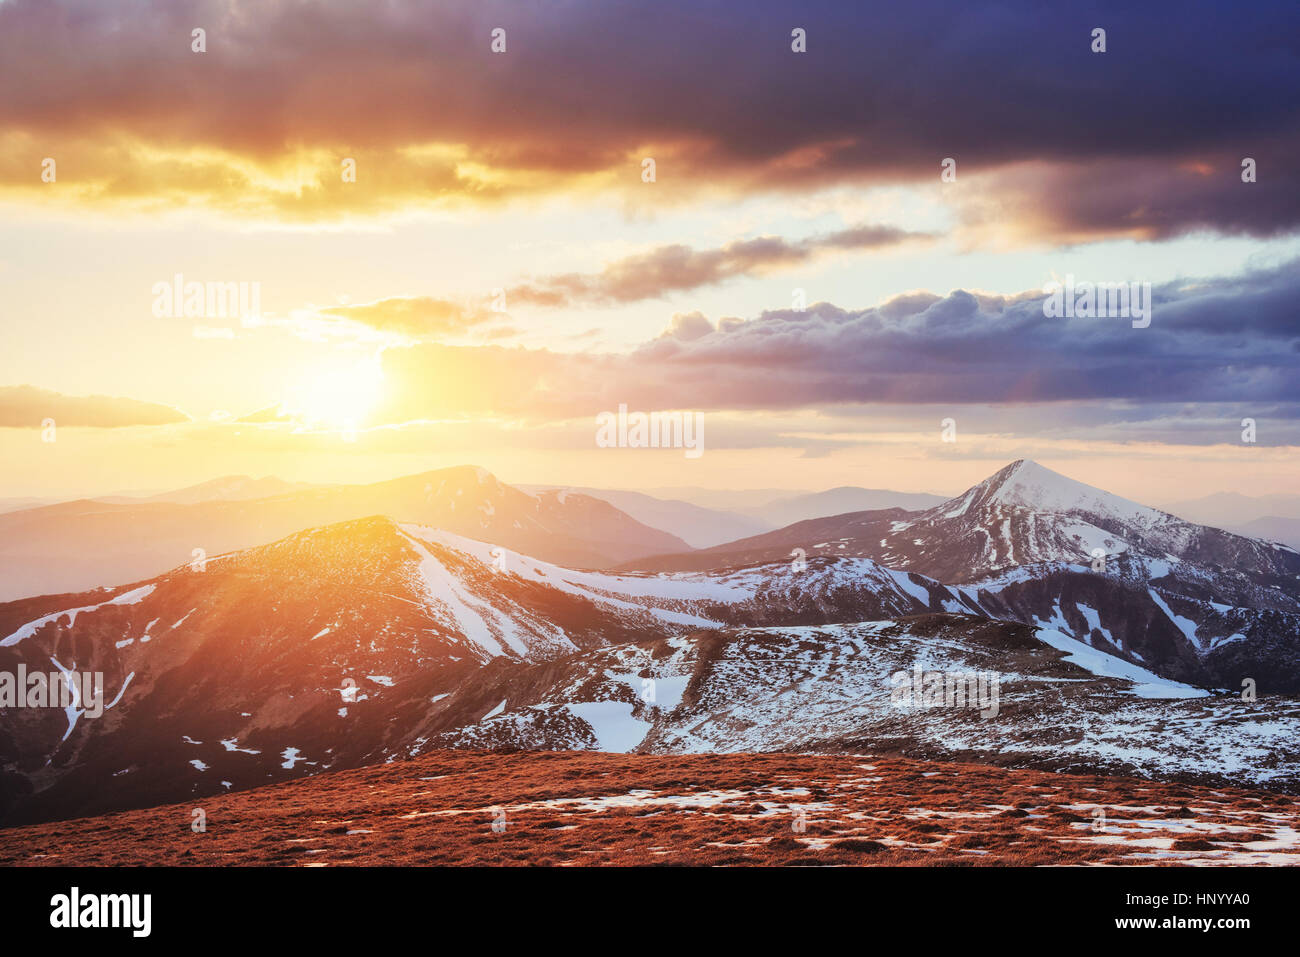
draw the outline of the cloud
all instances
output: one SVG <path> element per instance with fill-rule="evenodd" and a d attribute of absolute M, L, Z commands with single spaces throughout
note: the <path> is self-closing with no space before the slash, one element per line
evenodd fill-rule
<path fill-rule="evenodd" d="M 668 328 L 662 335 L 682 341 L 690 341 L 701 338 L 714 332 L 715 328 L 702 313 L 697 311 L 689 313 L 673 315 Z"/>
<path fill-rule="evenodd" d="M 806 191 L 833 185 L 914 183 L 986 224 L 1004 207 L 1038 233 L 1060 238 L 1089 234 L 1167 236 L 1201 228 L 1263 236 L 1299 226 L 1300 66 L 1291 40 L 1300 30 L 1300 10 L 1293 4 L 1255 5 L 1249 17 L 1212 0 L 1103 6 L 1094 17 L 1108 30 L 1108 52 L 1090 52 L 1092 22 L 1060 5 L 1014 0 L 991 7 L 922 0 L 885 11 L 827 0 L 798 5 L 755 0 L 742 16 L 722 15 L 685 0 L 634 0 L 617 4 L 421 3 L 360 5 L 342 0 L 110 2 L 106 0 L 6 0 L 0 11 L 0 155 L 0 185 L 46 202 L 129 203 L 153 210 L 205 204 L 242 215 L 323 218 L 452 201 L 491 202 L 515 196 L 579 189 L 651 190 L 669 203 L 699 192 Z M 60 163 L 57 184 L 40 183 L 40 161 L 48 155 Z M 1240 183 L 1240 160 L 1248 155 L 1258 161 L 1258 183 Z M 658 181 L 650 187 L 639 180 L 643 156 L 656 158 Z M 792 53 L 789 33 L 795 24 L 807 30 L 807 53 Z M 939 183 L 940 160 L 957 159 L 957 182 Z M 490 30 L 506 26 L 507 52 L 491 53 Z M 346 156 L 357 160 L 357 182 L 343 183 L 339 166 Z M 191 29 L 207 30 L 207 53 L 191 53 Z"/>
<path fill-rule="evenodd" d="M 265 424 L 270 423 L 294 423 L 295 419 L 293 415 L 282 410 L 278 403 L 274 405 L 263 407 L 236 419 L 240 423 Z"/>
<path fill-rule="evenodd" d="M 568 306 L 578 304 L 614 305 L 661 297 L 671 293 L 711 286 L 768 269 L 798 265 L 828 251 L 859 251 L 896 245 L 910 241 L 934 238 L 930 235 L 882 225 L 863 225 L 807 239 L 792 240 L 771 236 L 729 242 L 716 249 L 696 250 L 681 244 L 671 244 L 620 259 L 595 274 L 561 274 L 512 287 L 508 292 L 508 300 L 550 307 Z"/>
<path fill-rule="evenodd" d="M 379 332 L 390 332 L 416 339 L 440 338 L 463 335 L 482 323 L 499 317 L 490 313 L 471 310 L 449 301 L 428 297 L 393 297 L 370 303 L 332 307 L 322 312 L 323 316 L 343 319 L 359 323 Z"/>
<path fill-rule="evenodd" d="M 924 404 L 946 403 L 1055 404 L 1121 400 L 1132 404 L 1243 403 L 1259 408 L 1300 403 L 1300 330 L 1294 322 L 1294 303 L 1300 300 L 1300 262 L 1230 278 L 1156 286 L 1151 326 L 1137 329 L 1123 318 L 1046 319 L 1041 290 L 1005 297 L 957 290 L 945 296 L 914 292 L 863 311 L 818 302 L 804 311 L 770 310 L 749 321 L 712 325 L 700 314 L 675 317 L 667 333 L 622 354 L 558 353 L 542 349 L 426 345 L 385 351 L 384 366 L 398 400 L 384 411 L 385 421 L 492 414 L 537 421 L 591 416 L 624 403 L 641 409 L 778 410 L 832 407 L 857 403 Z"/>
<path fill-rule="evenodd" d="M 127 398 L 97 395 L 87 396 L 71 396 L 29 385 L 0 386 L 0 427 L 21 428 L 42 428 L 46 419 L 52 419 L 57 427 L 86 427 L 109 428 L 144 425 L 162 425 L 189 422 L 189 417 L 168 406 Z"/>
<path fill-rule="evenodd" d="M 929 234 L 911 232 L 887 226 L 859 226 L 801 240 L 768 237 L 730 242 L 717 249 L 698 251 L 682 245 L 663 246 L 620 259 L 593 275 L 565 274 L 546 277 L 505 289 L 505 302 L 509 305 L 529 304 L 549 308 L 589 305 L 606 306 L 659 298 L 671 293 L 713 285 L 769 267 L 796 265 L 828 250 L 859 250 L 928 238 Z M 510 338 L 520 333 L 515 327 L 503 326 L 480 328 L 503 317 L 486 308 L 425 296 L 421 297 L 391 297 L 369 303 L 335 306 L 320 310 L 305 327 L 312 335 L 340 331 L 327 326 L 332 319 L 354 322 L 380 333 L 392 333 L 411 339 L 428 341 L 462 337 L 472 332 L 486 339 Z M 698 337 L 715 328 L 705 317 L 697 313 L 675 316 L 669 334 L 678 337 Z"/>
<path fill-rule="evenodd" d="M 996 170 L 978 179 L 978 189 L 956 200 L 958 216 L 964 226 L 1005 228 L 1028 237 L 1047 235 L 1072 243 L 1119 236 L 1148 240 L 1166 239 L 1197 230 L 1212 230 L 1225 235 L 1275 236 L 1293 232 L 1300 223 L 1300 176 L 1292 163 L 1282 162 L 1285 151 L 1300 146 L 1300 136 L 1289 145 L 1267 136 L 1264 150 L 1255 150 L 1255 144 L 1238 143 L 1236 150 L 1208 149 L 1195 153 L 1195 158 L 1163 157 L 1120 158 L 1092 157 L 1085 162 L 1029 163 Z M 1241 162 L 1248 154 L 1256 160 L 1256 183 L 1243 183 Z"/>

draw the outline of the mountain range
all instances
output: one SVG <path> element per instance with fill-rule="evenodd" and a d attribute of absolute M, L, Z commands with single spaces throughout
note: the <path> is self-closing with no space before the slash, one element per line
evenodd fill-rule
<path fill-rule="evenodd" d="M 290 482 L 271 476 L 256 478 L 245 475 L 230 475 L 170 491 L 146 494 L 124 494 L 95 497 L 95 501 L 116 504 L 150 503 L 195 504 L 212 501 L 246 500 L 270 497 L 320 486 L 304 482 Z"/>
<path fill-rule="evenodd" d="M 552 560 L 585 567 L 605 567 L 637 557 L 690 547 L 675 536 L 640 523 L 600 498 L 558 491 L 529 494 L 502 483 L 484 469 L 466 466 L 424 473 L 372 484 L 311 487 L 261 499 L 218 498 L 188 504 L 166 501 L 120 504 L 83 500 L 0 514 L 0 600 L 52 592 L 77 592 L 94 587 L 120 584 L 223 553 L 269 542 L 303 529 L 379 514 L 429 524 Z"/>
<path fill-rule="evenodd" d="M 953 586 L 977 613 L 1051 625 L 1177 679 L 1237 688 L 1246 677 L 1271 690 L 1300 690 L 1297 637 L 1300 630 L 1300 554 L 1288 547 L 1194 524 L 1074 481 L 1030 461 L 1016 461 L 950 501 L 917 513 L 889 510 L 861 512 L 808 521 L 711 549 L 638 561 L 632 566 L 652 571 L 731 567 L 802 557 L 855 555 L 932 577 Z"/>
<path fill-rule="evenodd" d="M 93 719 L 81 707 L 0 709 L 0 821 L 35 821 L 178 801 L 338 769 L 385 763 L 436 749 L 562 749 L 683 753 L 748 750 L 853 751 L 868 747 L 923 757 L 970 756 L 985 763 L 1300 788 L 1300 555 L 1289 548 L 1190 523 L 1019 460 L 953 499 L 920 511 L 889 508 L 814 519 L 710 549 L 694 550 L 595 497 L 559 489 L 528 494 L 469 467 L 381 485 L 314 489 L 281 496 L 299 516 L 385 505 L 384 513 L 303 528 L 267 544 L 224 551 L 110 588 L 0 603 L 0 672 L 102 672 L 106 711 Z M 926 673 L 996 675 L 1002 691 L 993 717 L 968 708 L 899 709 L 890 694 L 893 677 L 914 667 Z M 126 508 L 265 508 L 248 502 Z"/>
<path fill-rule="evenodd" d="M 604 500 L 641 523 L 677 536 L 693 548 L 705 548 L 774 529 L 777 525 L 734 511 L 705 507 L 683 500 L 658 498 L 638 491 L 565 486 L 519 485 L 520 489 L 531 494 L 565 491 Z"/>

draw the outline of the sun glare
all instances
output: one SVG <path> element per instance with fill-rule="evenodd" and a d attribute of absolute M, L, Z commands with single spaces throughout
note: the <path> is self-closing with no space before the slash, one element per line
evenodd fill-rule
<path fill-rule="evenodd" d="M 353 358 L 323 362 L 313 367 L 287 386 L 282 405 L 282 410 L 307 427 L 354 431 L 363 427 L 382 396 L 384 379 L 379 360 L 376 356 L 361 360 Z"/>

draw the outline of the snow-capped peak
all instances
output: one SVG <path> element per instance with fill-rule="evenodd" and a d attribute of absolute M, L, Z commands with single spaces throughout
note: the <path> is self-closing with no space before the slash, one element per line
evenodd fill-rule
<path fill-rule="evenodd" d="M 980 484 L 982 503 L 1024 507 L 1043 512 L 1080 512 L 1111 517 L 1132 523 L 1146 525 L 1166 518 L 1164 513 L 1062 475 L 1031 460 L 1016 460 Z"/>

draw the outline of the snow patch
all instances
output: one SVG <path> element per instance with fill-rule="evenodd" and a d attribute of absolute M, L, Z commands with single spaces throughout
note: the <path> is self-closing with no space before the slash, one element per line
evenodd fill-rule
<path fill-rule="evenodd" d="M 1093 648 L 1056 630 L 1048 628 L 1039 628 L 1036 632 L 1037 639 L 1055 648 L 1067 652 L 1066 660 L 1095 675 L 1123 679 L 1132 683 L 1131 694 L 1146 698 L 1188 698 L 1209 696 L 1210 692 L 1163 678 L 1141 667 Z"/>
<path fill-rule="evenodd" d="M 604 701 L 567 704 L 566 708 L 575 716 L 587 723 L 591 728 L 600 751 L 618 753 L 629 753 L 644 740 L 651 729 L 652 724 L 632 717 L 633 706 L 624 702 Z"/>
<path fill-rule="evenodd" d="M 56 621 L 66 614 L 70 619 L 70 625 L 74 623 L 79 613 L 90 612 L 109 605 L 126 605 L 138 603 L 154 591 L 156 585 L 150 584 L 129 591 L 112 599 L 92 605 L 69 609 L 48 614 L 25 624 L 5 638 L 0 641 L 0 647 L 12 646 L 32 635 L 47 623 Z"/>

